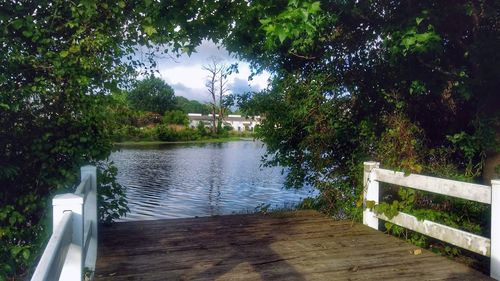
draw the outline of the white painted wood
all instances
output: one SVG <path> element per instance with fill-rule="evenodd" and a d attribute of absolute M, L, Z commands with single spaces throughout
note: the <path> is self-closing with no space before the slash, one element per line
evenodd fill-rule
<path fill-rule="evenodd" d="M 35 281 L 49 281 L 58 280 L 65 281 L 84 280 L 82 275 L 84 266 L 94 271 L 97 254 L 97 194 L 96 167 L 92 166 L 86 166 L 81 168 L 81 181 L 73 194 L 66 194 L 56 195 L 53 199 L 53 233 L 48 245 L 44 252 L 40 261 L 31 280 Z M 51 243 L 52 240 L 56 241 Z"/>
<path fill-rule="evenodd" d="M 76 243 L 71 243 L 69 246 L 66 257 L 64 261 L 64 265 L 62 267 L 61 273 L 58 280 L 60 281 L 83 280 L 82 275 L 82 265 L 81 267 L 82 259 L 82 247 L 79 245 L 74 244 Z"/>
<path fill-rule="evenodd" d="M 380 219 L 388 221 L 411 230 L 415 231 L 451 244 L 486 256 L 490 256 L 491 269 L 490 276 L 500 281 L 500 180 L 492 180 L 492 187 L 488 186 L 451 180 L 432 177 L 414 174 L 406 175 L 403 173 L 379 168 L 378 163 L 374 162 L 364 162 L 364 202 L 363 223 L 374 228 L 375 222 L 372 215 Z M 491 204 L 491 239 L 476 235 L 437 223 L 426 220 L 420 221 L 414 216 L 399 212 L 401 213 L 389 220 L 384 214 L 378 215 L 374 214 L 366 209 L 366 200 L 372 200 L 378 203 L 378 199 L 379 185 L 372 185 L 372 182 L 384 182 L 392 184 L 444 195 L 487 204 Z"/>
<path fill-rule="evenodd" d="M 82 249 L 83 253 L 83 259 L 84 261 L 93 253 L 89 253 L 89 248 L 91 248 L 91 246 L 90 244 L 92 240 L 92 226 L 90 225 L 84 227 L 85 231 L 84 236 L 84 245 Z M 86 265 L 85 265 L 86 267 L 88 266 Z M 94 269 L 94 268 L 95 267 L 91 268 Z"/>
<path fill-rule="evenodd" d="M 491 246 L 491 253 L 490 266 L 491 264 L 490 276 L 495 279 L 500 280 L 500 179 L 491 181 L 492 186 L 491 197 Z"/>
<path fill-rule="evenodd" d="M 72 212 L 65 212 L 60 218 L 59 224 L 54 229 L 53 233 L 43 253 L 32 277 L 31 281 L 57 280 L 65 260 L 69 245 L 71 243 L 72 229 L 71 230 L 72 222 Z"/>
<path fill-rule="evenodd" d="M 65 212 L 70 211 L 73 213 L 72 220 L 72 244 L 75 244 L 76 248 L 80 250 L 78 255 L 72 252 L 71 258 L 70 260 L 71 264 L 66 263 L 65 261 L 63 271 L 62 269 L 60 281 L 82 280 L 83 258 L 82 260 L 83 254 L 81 248 L 83 244 L 83 232 L 84 210 L 83 206 L 84 202 L 83 195 L 67 194 L 56 195 L 53 201 L 53 215 L 54 225 L 59 216 Z M 75 247 L 71 247 L 75 250 Z"/>
<path fill-rule="evenodd" d="M 364 162 L 364 172 L 363 185 L 364 189 L 363 206 L 363 224 L 378 230 L 378 219 L 376 215 L 373 211 L 366 207 L 366 201 L 374 201 L 377 205 L 379 201 L 379 182 L 373 179 L 373 170 L 379 167 L 379 162 Z"/>
<path fill-rule="evenodd" d="M 381 219 L 395 224 L 440 240 L 451 244 L 471 251 L 486 256 L 490 256 L 490 239 L 477 235 L 460 230 L 444 225 L 426 220 L 420 221 L 414 216 L 401 212 L 391 219 L 382 214 L 376 215 Z"/>
<path fill-rule="evenodd" d="M 86 250 L 84 254 L 84 266 L 94 271 L 96 262 L 97 254 L 98 228 L 97 193 L 97 181 L 96 166 L 85 166 L 81 168 L 81 180 L 84 181 L 89 177 L 88 183 L 89 185 L 86 191 L 87 195 L 85 205 L 85 225 L 92 229 L 84 229 L 84 234 L 90 233 L 90 237 L 83 241 L 90 243 L 88 245 L 84 245 L 84 249 Z"/>
<path fill-rule="evenodd" d="M 81 195 L 85 197 L 87 190 L 89 186 L 90 182 L 89 182 L 91 175 L 86 174 L 84 177 L 82 176 L 81 180 L 77 187 L 76 188 L 74 194 L 77 195 Z"/>
<path fill-rule="evenodd" d="M 381 169 L 375 169 L 375 180 L 397 185 L 408 187 L 429 192 L 456 197 L 487 204 L 491 204 L 491 187 L 489 186 L 463 182 L 414 174 L 406 175 L 401 172 L 396 172 L 391 170 Z"/>

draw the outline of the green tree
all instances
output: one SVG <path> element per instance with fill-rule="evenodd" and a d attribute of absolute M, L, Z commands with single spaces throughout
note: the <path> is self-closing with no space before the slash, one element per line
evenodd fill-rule
<path fill-rule="evenodd" d="M 250 4 L 251 15 L 241 14 L 229 36 L 224 41 L 229 50 L 250 61 L 257 71 L 267 69 L 274 74 L 271 89 L 255 94 L 243 101 L 243 108 L 266 116 L 259 134 L 268 145 L 268 164 L 280 164 L 292 169 L 288 177 L 290 186 L 299 186 L 306 181 L 319 187 L 323 198 L 337 214 L 339 208 L 358 214 L 355 203 L 361 191 L 361 161 L 369 159 L 378 159 L 384 165 L 405 170 L 479 181 L 487 156 L 498 152 L 499 111 L 493 108 L 500 103 L 498 93 L 500 69 L 493 66 L 499 64 L 500 30 L 495 27 L 499 19 L 500 4 L 496 1 L 456 1 L 452 3 L 429 0 L 420 2 L 336 1 L 281 1 L 272 7 L 261 2 Z M 406 138 L 395 134 L 405 134 Z"/>
<path fill-rule="evenodd" d="M 160 78 L 151 76 L 137 82 L 128 94 L 128 99 L 132 107 L 137 110 L 154 112 L 162 115 L 166 112 L 175 108 L 175 99 L 174 90 L 165 82 Z"/>
<path fill-rule="evenodd" d="M 164 116 L 163 121 L 165 124 L 169 124 L 182 125 L 186 126 L 190 123 L 188 119 L 187 114 L 182 111 L 178 110 L 174 110 L 172 111 L 167 111 Z"/>
<path fill-rule="evenodd" d="M 149 70 L 142 62 L 134 59 L 133 55 L 139 46 L 151 46 L 151 42 L 170 42 L 170 51 L 192 50 L 205 35 L 193 33 L 189 39 L 187 31 L 175 32 L 176 21 L 184 21 L 183 28 L 188 24 L 187 19 L 191 5 L 176 5 L 176 14 L 171 17 L 172 22 L 163 22 L 155 27 L 161 20 L 159 16 L 161 4 L 151 1 L 114 1 L 78 0 L 69 2 L 40 0 L 42 1 L 3 1 L 0 9 L 0 115 L 0 281 L 25 272 L 35 260 L 50 228 L 42 222 L 50 207 L 49 199 L 53 194 L 71 186 L 77 179 L 79 166 L 106 159 L 111 150 L 110 134 L 114 126 L 109 108 L 115 107 L 111 94 L 118 91 L 118 86 L 125 85 L 138 68 Z M 120 188 L 113 183 L 114 173 L 113 169 L 104 164 L 100 165 L 106 191 L 103 196 L 121 196 Z M 119 213 L 123 210 L 124 200 L 113 201 L 100 200 Z M 108 208 L 102 218 L 114 218 Z M 193 1 L 204 7 L 204 3 Z"/>
<path fill-rule="evenodd" d="M 186 114 L 191 113 L 200 113 L 204 115 L 208 114 L 210 111 L 209 106 L 205 104 L 200 103 L 199 101 L 193 100 L 188 100 L 187 98 L 180 96 L 176 96 L 175 99 L 176 108 L 180 109 L 181 110 Z"/>

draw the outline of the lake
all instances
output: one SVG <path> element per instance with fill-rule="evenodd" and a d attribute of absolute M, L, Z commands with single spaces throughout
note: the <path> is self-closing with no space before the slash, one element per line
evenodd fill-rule
<path fill-rule="evenodd" d="M 315 190 L 310 187 L 288 190 L 283 188 L 285 177 L 280 167 L 261 167 L 261 159 L 265 152 L 264 143 L 257 141 L 234 141 L 222 143 L 194 144 L 171 144 L 142 147 L 127 147 L 113 153 L 110 158 L 118 168 L 118 182 L 125 186 L 131 212 L 121 221 L 205 216 L 253 212 L 263 206 L 269 205 L 270 209 L 283 208 L 292 208 L 303 199 L 316 194 Z"/>

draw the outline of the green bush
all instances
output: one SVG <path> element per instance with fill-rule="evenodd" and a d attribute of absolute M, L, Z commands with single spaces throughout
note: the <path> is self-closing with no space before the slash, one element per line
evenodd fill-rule
<path fill-rule="evenodd" d="M 197 126 L 196 129 L 199 135 L 203 137 L 207 136 L 209 133 L 207 129 L 206 127 L 205 129 L 205 124 L 201 121 L 200 121 Z"/>
<path fill-rule="evenodd" d="M 192 141 L 201 139 L 202 137 L 198 131 L 194 129 L 189 128 L 184 130 L 176 132 L 177 134 L 177 140 L 182 141 Z"/>
<path fill-rule="evenodd" d="M 163 123 L 166 124 L 171 124 L 187 126 L 189 124 L 189 120 L 187 116 L 183 111 L 179 110 L 172 110 L 174 111 L 169 111 L 165 112 L 165 114 L 163 118 Z"/>
<path fill-rule="evenodd" d="M 117 181 L 116 178 L 118 172 L 117 168 L 113 164 L 113 162 L 108 162 L 102 161 L 97 164 L 98 198 L 98 212 L 99 222 L 109 224 L 120 217 L 123 216 L 130 211 L 127 205 L 125 190 Z"/>
<path fill-rule="evenodd" d="M 171 128 L 166 125 L 161 125 L 156 128 L 156 133 L 159 140 L 164 141 L 191 141 L 198 140 L 202 138 L 202 136 L 197 129 L 192 129 L 188 128 L 183 130 L 177 131 Z"/>
<path fill-rule="evenodd" d="M 152 128 L 146 127 L 140 128 L 128 125 L 126 125 L 118 129 L 113 132 L 113 141 L 117 142 L 130 141 L 152 141 L 157 140 L 156 128 Z"/>
<path fill-rule="evenodd" d="M 162 141 L 175 141 L 176 139 L 176 132 L 172 129 L 166 125 L 160 125 L 156 127 L 156 130 L 157 138 Z"/>

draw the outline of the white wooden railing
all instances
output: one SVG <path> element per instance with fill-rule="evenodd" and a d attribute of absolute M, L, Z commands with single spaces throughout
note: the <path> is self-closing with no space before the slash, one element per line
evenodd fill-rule
<path fill-rule="evenodd" d="M 90 273 L 94 271 L 97 254 L 97 201 L 96 178 L 96 167 L 92 166 L 85 166 L 81 168 L 81 182 L 77 187 L 75 193 L 70 193 L 57 195 L 52 199 L 53 209 L 53 233 L 31 279 L 33 281 L 42 281 L 64 280 L 64 281 L 83 280 L 84 268 L 87 268 Z"/>
<path fill-rule="evenodd" d="M 490 257 L 490 276 L 500 281 L 500 180 L 492 180 L 492 186 L 488 186 L 419 175 L 413 174 L 407 175 L 403 173 L 379 168 L 379 162 L 364 162 L 364 200 L 363 223 L 375 229 L 379 228 L 379 219 L 389 222 L 426 235 L 485 256 Z M 382 214 L 377 214 L 370 209 L 366 207 L 366 201 L 374 201 L 377 205 L 379 201 L 379 182 L 383 182 L 396 185 L 459 198 L 491 205 L 491 239 L 483 237 L 427 220 L 420 221 L 414 216 L 402 212 L 390 219 Z"/>

